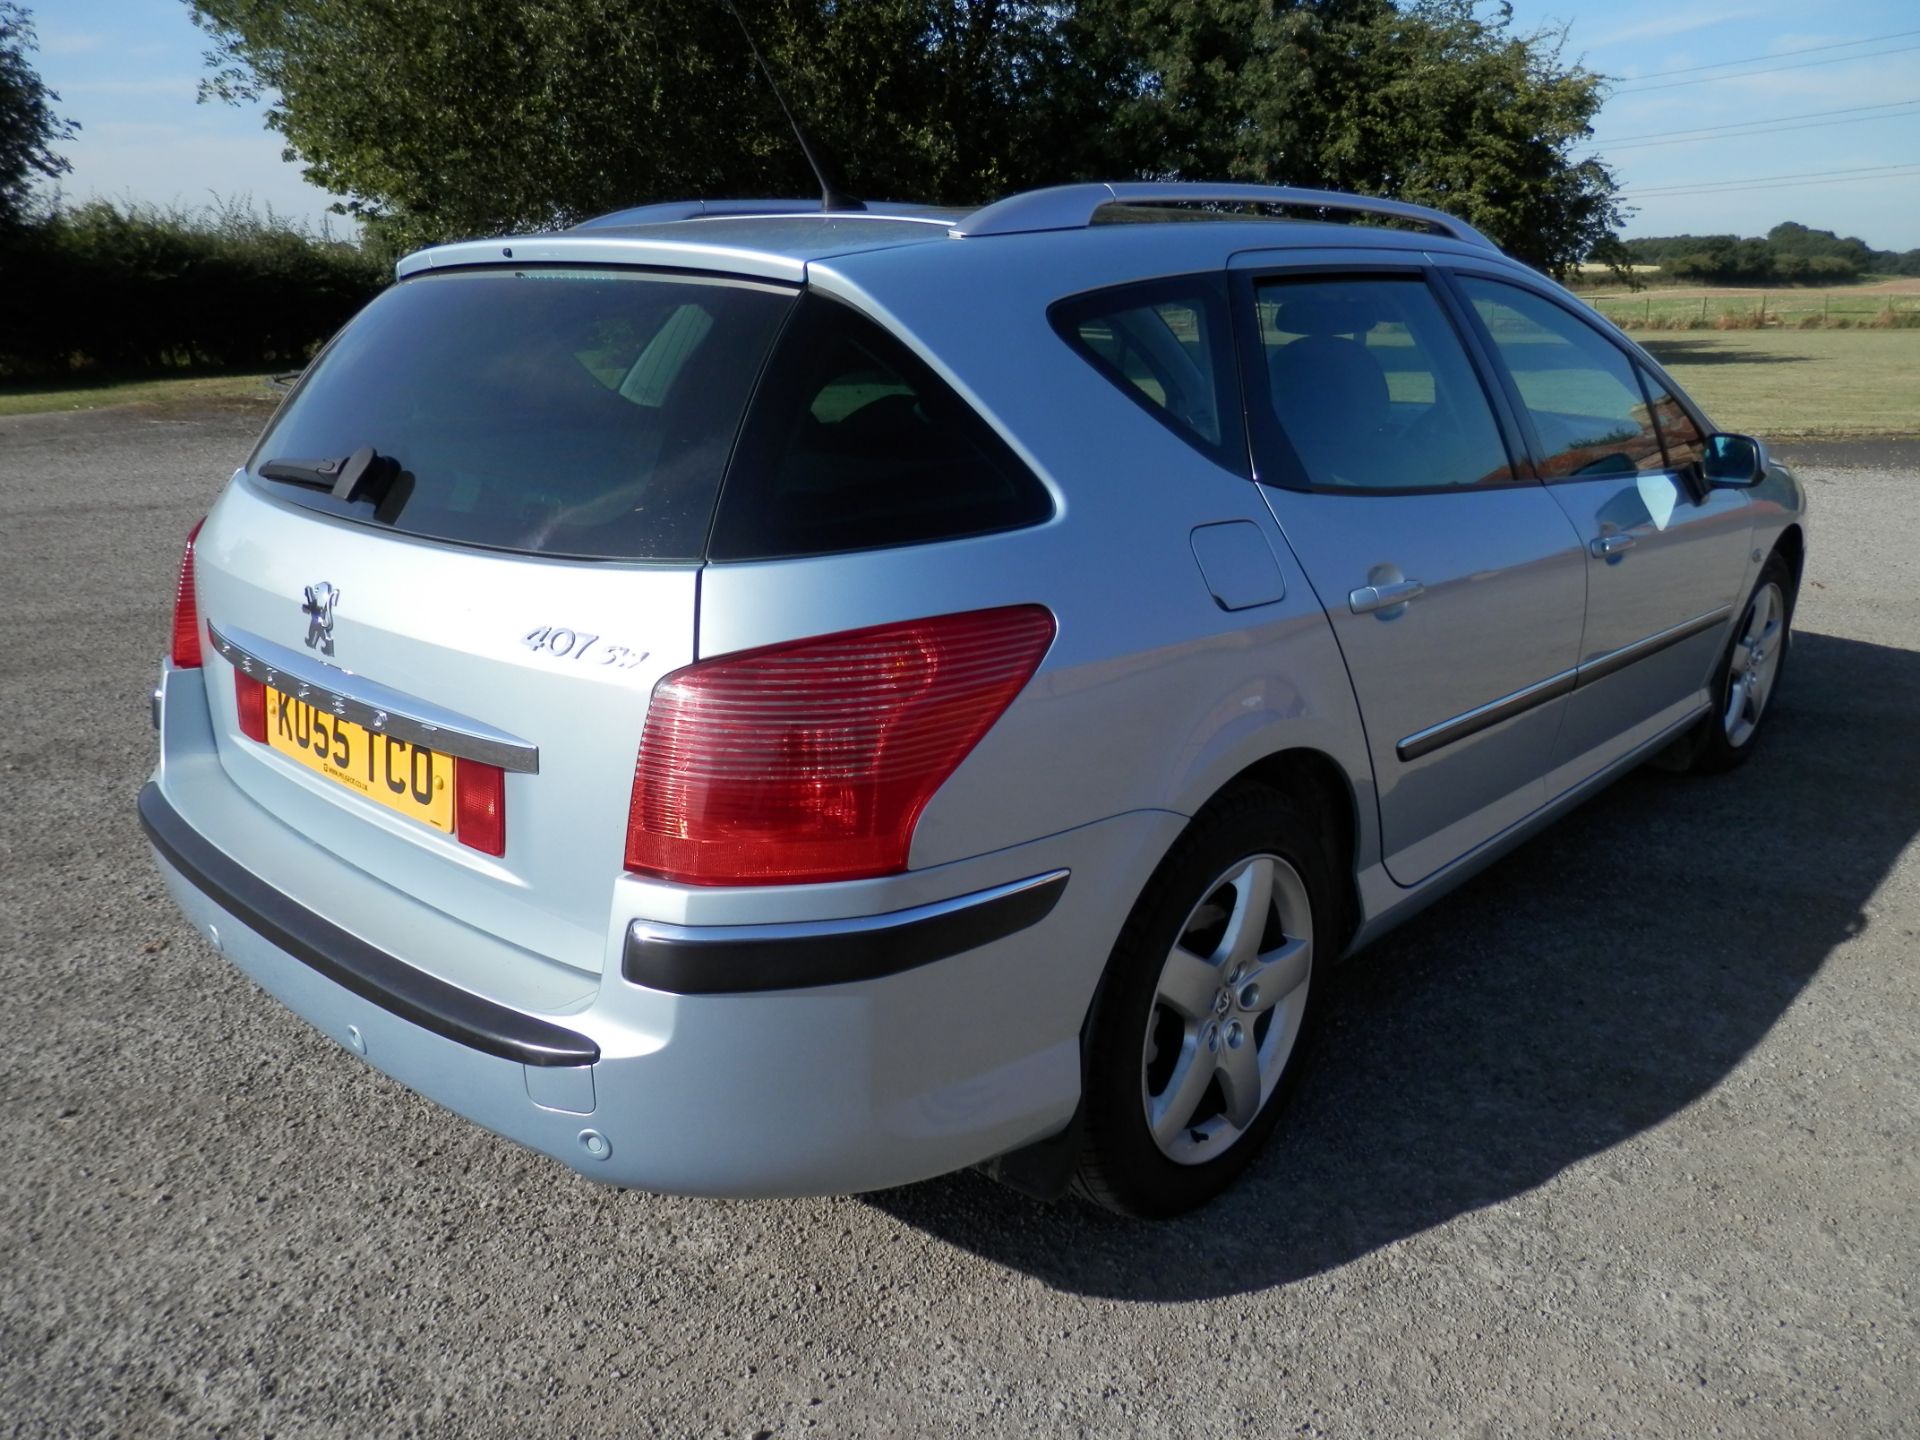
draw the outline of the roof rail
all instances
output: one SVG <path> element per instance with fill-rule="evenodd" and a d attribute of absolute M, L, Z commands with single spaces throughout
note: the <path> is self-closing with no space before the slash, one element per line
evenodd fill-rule
<path fill-rule="evenodd" d="M 819 198 L 801 199 L 735 199 L 671 201 L 639 206 L 608 213 L 581 222 L 570 228 L 577 230 L 672 222 L 706 216 L 748 215 L 815 214 L 822 212 Z"/>
<path fill-rule="evenodd" d="M 1100 208 L 1117 205 L 1218 204 L 1260 204 L 1332 210 L 1416 221 L 1434 232 L 1472 245 L 1498 250 L 1492 241 L 1468 224 L 1444 212 L 1420 205 L 1341 192 L 1263 185 L 1202 182 L 1113 182 L 1073 184 L 1036 190 L 1008 197 L 965 216 L 949 228 L 956 238 L 1089 228 Z"/>
<path fill-rule="evenodd" d="M 725 199 L 670 201 L 634 207 L 590 218 L 571 227 L 574 231 L 639 225 L 662 224 L 706 217 L 748 216 L 752 217 L 845 215 L 860 218 L 885 217 L 947 223 L 955 213 L 952 209 L 899 202 L 869 201 L 863 211 L 826 212 L 819 198 L 792 199 Z"/>

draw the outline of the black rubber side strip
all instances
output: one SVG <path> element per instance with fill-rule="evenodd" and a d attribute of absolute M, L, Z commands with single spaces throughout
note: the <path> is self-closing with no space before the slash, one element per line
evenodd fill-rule
<path fill-rule="evenodd" d="M 191 828 L 150 781 L 139 794 L 138 811 L 141 824 L 157 850 L 189 883 L 272 944 L 331 981 L 407 1021 L 486 1054 L 541 1067 L 581 1066 L 597 1062 L 600 1052 L 596 1041 L 563 1027 L 478 996 L 420 970 L 349 933 L 302 906 L 245 869 Z"/>
<path fill-rule="evenodd" d="M 1065 888 L 1068 873 L 1060 871 L 944 902 L 859 919 L 724 927 L 681 927 L 636 920 L 630 927 L 624 945 L 622 971 L 626 980 L 651 989 L 685 995 L 790 990 L 856 982 L 903 972 L 997 941 L 1041 921 L 1051 912 Z"/>

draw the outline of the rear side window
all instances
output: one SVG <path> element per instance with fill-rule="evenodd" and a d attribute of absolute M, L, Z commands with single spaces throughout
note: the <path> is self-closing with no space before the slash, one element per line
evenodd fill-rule
<path fill-rule="evenodd" d="M 907 346 L 845 305 L 810 294 L 802 299 L 771 360 L 727 480 L 708 553 L 716 560 L 762 559 L 841 552 L 965 537 L 1037 524 L 1053 514 L 1050 494 L 992 429 Z"/>
<path fill-rule="evenodd" d="M 1180 277 L 1127 286 L 1061 301 L 1048 312 L 1056 331 L 1099 371 L 1158 420 L 1213 460 L 1245 474 L 1244 442 L 1238 427 L 1225 276 L 1215 274 Z"/>
<path fill-rule="evenodd" d="M 1457 332 L 1425 280 L 1417 276 L 1378 276 L 1332 279 L 1291 279 L 1262 283 L 1255 294 L 1269 413 L 1298 461 L 1305 483 L 1317 488 L 1366 491 L 1419 490 L 1509 484 L 1517 479 L 1485 391 Z"/>
<path fill-rule="evenodd" d="M 1550 480 L 1661 470 L 1667 467 L 1654 419 L 1635 366 L 1626 354 L 1589 325 L 1554 303 L 1519 287 L 1463 274 L 1459 280 L 1506 367 L 1537 432 L 1542 449 L 1541 477 Z"/>
<path fill-rule="evenodd" d="M 268 431 L 251 462 L 256 482 L 290 501 L 415 535 L 531 553 L 599 558 L 700 559 L 723 475 L 749 395 L 796 292 L 765 285 L 625 270 L 489 269 L 410 278 L 382 294 L 329 346 Z M 284 476 L 290 463 L 338 461 L 367 446 L 394 462 L 378 471 L 382 483 L 358 501 L 335 497 L 318 476 L 310 483 L 261 476 L 263 468 Z"/>

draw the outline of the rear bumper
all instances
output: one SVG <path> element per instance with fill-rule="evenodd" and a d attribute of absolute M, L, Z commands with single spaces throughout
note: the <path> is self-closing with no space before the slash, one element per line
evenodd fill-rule
<path fill-rule="evenodd" d="M 988 1159 L 1056 1131 L 1070 1118 L 1079 1097 L 1079 1027 L 1105 957 L 1134 897 L 1181 820 L 1157 813 L 1126 816 L 950 867 L 952 900 L 889 906 L 884 888 L 856 892 L 868 914 L 768 923 L 698 926 L 624 915 L 625 957 L 600 977 L 581 975 L 545 1009 L 459 982 L 462 946 L 484 941 L 453 918 L 393 892 L 259 810 L 220 770 L 198 673 L 174 672 L 162 684 L 162 767 L 139 803 L 161 872 L 181 909 L 226 957 L 304 1019 L 407 1086 L 495 1132 L 552 1156 L 595 1180 L 661 1191 L 723 1195 L 838 1193 L 905 1183 Z M 809 893 L 803 914 L 819 914 L 820 887 L 793 887 Z"/>

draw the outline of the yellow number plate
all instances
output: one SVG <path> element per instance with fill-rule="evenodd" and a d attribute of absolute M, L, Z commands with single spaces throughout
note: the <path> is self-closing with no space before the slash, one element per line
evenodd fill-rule
<path fill-rule="evenodd" d="M 268 745 L 338 784 L 443 833 L 453 834 L 453 758 L 385 735 L 321 711 L 297 698 L 267 687 L 265 692 Z"/>

